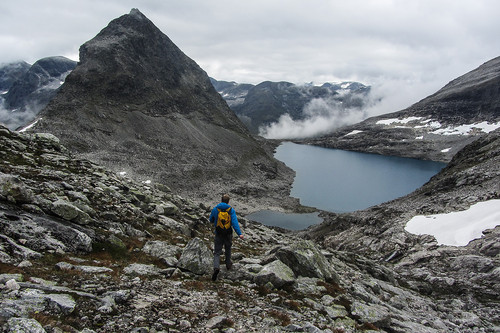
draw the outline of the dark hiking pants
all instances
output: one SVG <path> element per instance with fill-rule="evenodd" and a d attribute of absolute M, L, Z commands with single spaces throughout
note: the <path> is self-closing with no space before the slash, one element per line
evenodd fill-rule
<path fill-rule="evenodd" d="M 220 255 L 221 257 L 223 246 L 225 251 L 225 262 L 226 266 L 231 264 L 231 256 L 232 236 L 232 232 L 226 235 L 220 234 L 216 232 L 215 236 L 214 245 L 214 269 L 220 269 Z"/>

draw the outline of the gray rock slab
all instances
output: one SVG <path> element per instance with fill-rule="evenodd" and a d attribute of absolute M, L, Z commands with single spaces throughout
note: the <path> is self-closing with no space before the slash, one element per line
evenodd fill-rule
<path fill-rule="evenodd" d="M 264 266 L 260 272 L 255 276 L 255 282 L 260 285 L 265 285 L 270 282 L 274 287 L 279 288 L 289 285 L 293 284 L 295 281 L 295 275 L 293 271 L 289 267 L 279 260 L 276 260 Z"/>
<path fill-rule="evenodd" d="M 177 266 L 181 269 L 200 275 L 207 274 L 212 271 L 213 259 L 213 255 L 212 253 L 201 239 L 196 237 L 189 241 L 182 253 Z"/>
<path fill-rule="evenodd" d="M 7 328 L 6 333 L 20 333 L 24 332 L 35 333 L 45 333 L 45 330 L 39 322 L 34 319 L 26 318 L 10 318 L 7 322 Z"/>

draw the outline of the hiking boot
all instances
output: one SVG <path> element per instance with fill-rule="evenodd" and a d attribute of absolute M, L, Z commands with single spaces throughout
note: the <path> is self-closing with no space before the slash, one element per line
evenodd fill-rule
<path fill-rule="evenodd" d="M 227 270 L 231 270 L 233 266 L 232 262 L 228 263 L 226 263 L 226 266 Z"/>
<path fill-rule="evenodd" d="M 212 277 L 212 281 L 216 281 L 218 275 L 220 271 L 220 269 L 214 269 L 214 271 Z"/>

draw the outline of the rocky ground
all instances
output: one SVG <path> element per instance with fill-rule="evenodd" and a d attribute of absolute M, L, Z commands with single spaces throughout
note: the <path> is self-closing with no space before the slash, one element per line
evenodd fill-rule
<path fill-rule="evenodd" d="M 210 207 L 177 195 L 163 185 L 139 182 L 110 172 L 86 160 L 73 158 L 53 135 L 24 135 L 0 127 L 0 326 L 7 332 L 275 332 L 498 332 L 498 299 L 493 295 L 482 303 L 472 303 L 448 293 L 438 295 L 424 291 L 432 282 L 425 279 L 429 276 L 443 284 L 449 281 L 447 276 L 433 277 L 420 264 L 437 257 L 413 254 L 413 260 L 394 266 L 391 261 L 382 262 L 372 255 L 363 255 L 347 248 L 336 248 L 330 243 L 304 240 L 304 236 L 270 228 L 239 217 L 246 240 L 234 240 L 234 267 L 229 271 L 223 267 L 216 283 L 210 279 L 212 256 L 212 231 L 207 219 Z M 477 269 L 485 276 L 499 270 L 496 259 L 479 262 L 470 257 L 465 261 L 455 260 L 454 265 Z M 405 272 L 419 270 L 423 273 L 420 280 Z M 491 285 L 492 292 L 498 292 L 497 286 Z"/>

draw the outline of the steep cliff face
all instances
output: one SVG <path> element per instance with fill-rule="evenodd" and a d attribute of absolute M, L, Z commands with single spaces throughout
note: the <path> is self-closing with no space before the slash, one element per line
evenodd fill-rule
<path fill-rule="evenodd" d="M 314 144 L 335 148 L 375 153 L 435 160 L 448 162 L 459 150 L 479 137 L 500 126 L 500 56 L 485 63 L 476 69 L 452 81 L 437 92 L 404 110 L 368 119 L 360 123 L 343 128 L 329 135 L 309 141 Z"/>
<path fill-rule="evenodd" d="M 39 132 L 50 132 L 57 136 L 65 146 L 81 155 L 105 165 L 116 171 L 122 171 L 144 180 L 149 179 L 161 182 L 184 192 L 212 195 L 224 191 L 247 193 L 242 189 L 249 180 L 259 184 L 256 192 L 266 192 L 266 186 L 278 177 L 283 166 L 278 162 L 252 137 L 213 87 L 207 74 L 136 8 L 129 13 L 114 20 L 95 37 L 80 47 L 80 63 L 68 77 L 60 92 L 40 115 L 40 119 L 32 130 Z"/>

